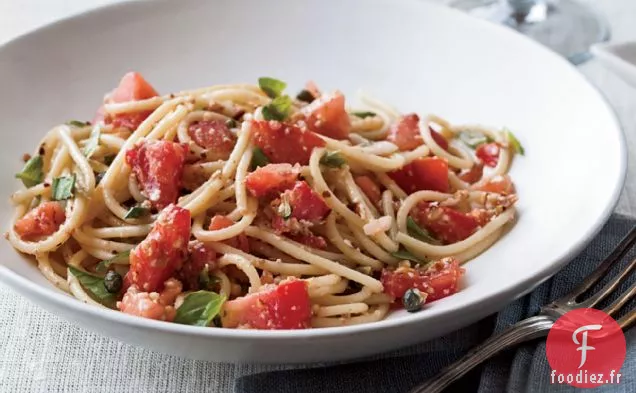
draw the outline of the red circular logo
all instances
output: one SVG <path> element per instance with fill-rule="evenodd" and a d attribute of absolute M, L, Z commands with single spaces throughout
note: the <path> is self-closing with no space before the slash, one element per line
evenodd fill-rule
<path fill-rule="evenodd" d="M 595 309 L 585 308 L 571 311 L 559 318 L 549 332 L 546 347 L 546 355 L 552 370 L 549 381 L 554 384 L 567 384 L 581 388 L 591 388 L 606 384 L 619 384 L 622 377 L 620 370 L 624 362 L 626 354 L 626 344 L 624 334 L 616 321 L 604 312 Z"/>

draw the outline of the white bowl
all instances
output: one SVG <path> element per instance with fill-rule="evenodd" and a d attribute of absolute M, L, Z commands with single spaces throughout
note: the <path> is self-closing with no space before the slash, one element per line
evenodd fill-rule
<path fill-rule="evenodd" d="M 152 321 L 88 306 L 52 287 L 26 259 L 20 258 L 7 242 L 1 242 L 1 280 L 43 307 L 90 329 L 127 342 L 186 357 L 232 362 L 305 362 L 344 359 L 386 351 L 436 337 L 492 313 L 552 275 L 581 250 L 600 229 L 616 203 L 625 175 L 626 147 L 617 120 L 602 96 L 568 63 L 542 47 L 505 28 L 489 24 L 454 11 L 418 1 L 360 0 L 311 2 L 292 0 L 269 2 L 250 0 L 208 2 L 190 1 L 162 1 L 122 4 L 93 11 L 55 24 L 19 38 L 0 49 L 0 118 L 2 122 L 1 189 L 6 198 L 19 186 L 12 175 L 19 170 L 21 153 L 29 152 L 50 126 L 74 118 L 90 118 L 102 97 L 126 70 L 139 70 L 162 92 L 226 82 L 254 82 L 260 76 L 272 76 L 287 80 L 294 90 L 311 78 L 328 90 L 338 88 L 351 96 L 359 87 L 405 112 L 436 113 L 456 123 L 473 122 L 511 127 L 525 146 L 527 156 L 516 159 L 511 171 L 520 195 L 518 223 L 494 247 L 468 264 L 464 287 L 458 294 L 434 303 L 418 313 L 397 312 L 382 322 L 350 327 L 292 331 L 255 331 L 203 328 Z M 8 223 L 12 208 L 6 202 L 0 209 L 1 220 Z"/>

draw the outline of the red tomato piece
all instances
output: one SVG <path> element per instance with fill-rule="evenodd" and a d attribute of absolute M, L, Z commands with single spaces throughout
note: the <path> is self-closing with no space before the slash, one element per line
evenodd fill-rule
<path fill-rule="evenodd" d="M 490 143 L 485 143 L 478 146 L 476 150 L 476 155 L 486 166 L 493 167 L 497 165 L 499 158 L 500 151 L 500 147 L 497 143 L 494 142 Z"/>
<path fill-rule="evenodd" d="M 182 286 L 179 281 L 172 278 L 165 282 L 163 291 L 157 296 L 152 296 L 147 292 L 139 291 L 135 285 L 128 288 L 123 297 L 122 301 L 117 303 L 117 307 L 121 312 L 145 318 L 172 322 L 176 315 L 176 310 L 173 305 L 177 296 L 182 292 Z"/>
<path fill-rule="evenodd" d="M 457 176 L 462 180 L 470 184 L 474 183 L 478 181 L 482 178 L 483 174 L 483 164 L 478 162 L 474 164 L 469 170 L 464 170 Z"/>
<path fill-rule="evenodd" d="M 15 231 L 22 240 L 31 240 L 43 236 L 47 236 L 56 232 L 65 220 L 65 213 L 64 209 L 60 203 L 48 201 L 42 203 L 30 211 L 17 221 L 14 226 Z"/>
<path fill-rule="evenodd" d="M 497 175 L 490 179 L 485 183 L 477 187 L 476 190 L 495 193 L 506 195 L 515 193 L 514 186 L 512 181 L 509 175 L 505 174 L 506 175 Z"/>
<path fill-rule="evenodd" d="M 187 149 L 185 145 L 163 140 L 149 140 L 137 145 L 133 149 L 126 151 L 126 163 L 131 166 L 139 184 L 145 195 L 156 208 L 161 209 L 170 204 L 176 202 L 179 195 L 183 170 Z"/>
<path fill-rule="evenodd" d="M 173 276 L 181 267 L 187 256 L 188 248 L 188 242 L 190 237 L 191 219 L 189 211 L 175 205 L 170 205 L 161 211 L 149 235 L 130 252 L 130 269 L 126 276 L 129 282 L 145 292 L 154 292 L 162 290 L 165 281 Z"/>
<path fill-rule="evenodd" d="M 379 205 L 381 198 L 382 193 L 380 188 L 372 178 L 365 175 L 355 176 L 354 180 L 356 184 L 369 199 L 373 204 Z"/>
<path fill-rule="evenodd" d="M 311 234 L 303 234 L 301 235 L 292 235 L 288 236 L 290 239 L 310 247 L 318 249 L 327 249 L 327 243 L 324 237 Z"/>
<path fill-rule="evenodd" d="M 449 192 L 450 186 L 448 176 L 448 163 L 443 159 L 436 157 L 426 157 L 416 159 L 399 170 L 388 173 L 389 177 L 395 181 L 403 190 L 409 194 L 422 190 L 430 190 L 442 192 Z"/>
<path fill-rule="evenodd" d="M 212 150 L 215 154 L 215 159 L 227 159 L 230 155 L 236 142 L 236 137 L 229 129 L 225 122 L 217 120 L 212 120 L 208 121 L 201 121 L 190 124 L 188 131 L 189 136 L 191 137 L 196 144 L 204 148 Z"/>
<path fill-rule="evenodd" d="M 291 165 L 292 164 L 269 164 L 264 167 L 260 167 L 246 176 L 245 184 L 247 189 L 254 197 L 259 198 L 273 193 L 280 192 L 293 187 L 299 175 L 298 169 Z"/>
<path fill-rule="evenodd" d="M 188 248 L 189 258 L 184 263 L 181 269 L 178 273 L 178 278 L 184 285 L 186 289 L 193 290 L 199 289 L 199 275 L 205 268 L 207 266 L 209 272 L 217 268 L 217 264 L 216 253 L 213 249 L 202 242 L 198 241 L 194 241 L 189 243 Z"/>
<path fill-rule="evenodd" d="M 446 206 L 435 206 L 428 204 L 422 203 L 414 211 L 414 218 L 417 223 L 425 228 L 438 239 L 447 244 L 454 243 L 466 239 L 476 231 L 479 227 L 479 223 L 477 219 L 471 215 L 463 213 Z"/>
<path fill-rule="evenodd" d="M 311 187 L 304 181 L 297 181 L 294 186 L 293 189 L 285 191 L 281 198 L 287 198 L 292 209 L 291 217 L 295 218 L 299 220 L 304 220 L 312 222 L 317 222 L 321 221 L 329 214 L 331 210 L 324 201 L 321 196 L 311 189 Z"/>
<path fill-rule="evenodd" d="M 267 285 L 259 292 L 251 294 L 226 302 L 223 307 L 222 316 L 222 327 L 232 328 L 239 327 L 255 329 L 302 329 L 310 327 L 311 315 L 311 306 L 306 281 L 293 279 L 276 285 Z"/>
<path fill-rule="evenodd" d="M 420 132 L 419 123 L 420 119 L 418 115 L 415 113 L 405 115 L 390 127 L 389 134 L 386 139 L 390 142 L 394 143 L 398 147 L 400 151 L 404 151 L 413 150 L 424 143 Z"/>
<path fill-rule="evenodd" d="M 427 303 L 449 296 L 457 292 L 459 280 L 464 273 L 464 269 L 460 267 L 459 262 L 455 259 L 451 257 L 441 259 L 426 269 L 400 267 L 396 269 L 388 268 L 383 269 L 380 279 L 383 285 L 385 293 L 396 298 L 401 298 L 408 289 L 415 288 L 427 295 L 426 300 Z"/>
<path fill-rule="evenodd" d="M 349 132 L 351 127 L 350 123 L 349 116 L 345 109 L 345 98 L 341 93 L 337 92 L 333 94 L 326 94 L 321 96 L 305 107 L 301 111 L 305 116 L 305 122 L 309 130 L 326 136 L 335 139 L 348 139 Z"/>
<path fill-rule="evenodd" d="M 215 215 L 211 220 L 208 229 L 211 230 L 217 230 L 224 229 L 236 223 L 229 218 L 225 216 L 221 215 Z M 247 237 L 243 232 L 237 236 L 233 238 L 226 240 L 225 243 L 235 248 L 237 248 L 245 252 L 249 252 L 249 242 Z"/>
<path fill-rule="evenodd" d="M 118 86 L 113 92 L 109 100 L 110 103 L 116 103 L 142 100 L 158 96 L 157 92 L 138 72 L 129 72 L 123 76 Z M 141 111 L 143 112 L 117 114 L 105 120 L 111 122 L 116 127 L 124 127 L 135 130 L 153 111 Z M 97 117 L 99 117 L 99 111 Z"/>
<path fill-rule="evenodd" d="M 429 127 L 429 130 L 431 134 L 433 140 L 443 149 L 447 151 L 448 151 L 449 145 L 448 141 L 439 133 Z"/>
<path fill-rule="evenodd" d="M 307 165 L 314 147 L 325 147 L 325 142 L 314 133 L 308 130 L 274 121 L 253 121 L 252 126 L 254 144 L 261 149 L 271 162 L 276 163 L 285 163 Z"/>

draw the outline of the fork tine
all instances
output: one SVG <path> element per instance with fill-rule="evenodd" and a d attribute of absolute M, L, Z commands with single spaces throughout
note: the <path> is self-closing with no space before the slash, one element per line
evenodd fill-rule
<path fill-rule="evenodd" d="M 608 306 L 603 310 L 606 313 L 611 316 L 620 310 L 627 302 L 633 298 L 636 293 L 636 282 L 631 285 L 629 289 L 615 300 Z"/>
<path fill-rule="evenodd" d="M 636 226 L 634 226 L 607 258 L 600 264 L 594 272 L 588 275 L 586 279 L 569 293 L 558 300 L 563 300 L 567 299 L 568 303 L 572 303 L 579 296 L 584 293 L 597 283 L 614 264 L 621 260 L 624 255 L 628 252 L 636 241 Z"/>
<path fill-rule="evenodd" d="M 632 310 L 617 321 L 617 322 L 621 328 L 625 331 L 627 331 L 636 321 L 636 310 Z"/>
<path fill-rule="evenodd" d="M 595 306 L 604 299 L 610 294 L 630 275 L 632 271 L 636 266 L 636 258 L 630 262 L 628 266 L 621 271 L 618 276 L 613 279 L 604 286 L 600 291 L 596 293 L 592 296 L 584 301 L 577 304 L 581 307 L 586 307 L 590 308 Z M 617 312 L 610 305 L 608 308 L 612 310 Z M 619 300 L 625 296 L 623 295 L 616 300 Z M 621 303 L 618 309 L 623 305 Z M 612 304 L 618 303 L 616 301 Z M 630 293 L 628 291 L 626 294 Z M 608 311 L 607 313 L 611 315 Z"/>

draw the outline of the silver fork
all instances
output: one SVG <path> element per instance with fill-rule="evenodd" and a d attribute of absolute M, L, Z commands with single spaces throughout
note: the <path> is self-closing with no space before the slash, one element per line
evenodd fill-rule
<path fill-rule="evenodd" d="M 526 341 L 547 336 L 549 330 L 559 317 L 572 310 L 580 308 L 593 308 L 615 291 L 636 266 L 636 259 L 632 260 L 620 273 L 597 292 L 584 300 L 578 301 L 581 296 L 604 277 L 612 267 L 622 259 L 636 241 L 636 226 L 630 231 L 604 261 L 599 265 L 597 269 L 585 278 L 583 282 L 566 295 L 541 308 L 539 314 L 521 321 L 495 336 L 491 337 L 481 344 L 469 351 L 466 355 L 444 369 L 437 375 L 412 389 L 409 393 L 433 393 L 440 392 L 469 371 L 494 355 L 504 350 Z M 613 317 L 636 293 L 636 282 L 627 291 L 622 294 L 608 306 L 602 310 Z M 625 331 L 636 322 L 636 310 L 632 310 L 616 321 Z"/>

